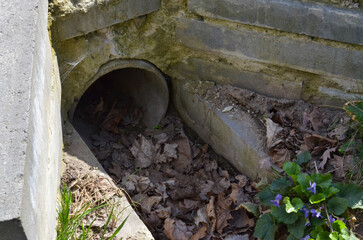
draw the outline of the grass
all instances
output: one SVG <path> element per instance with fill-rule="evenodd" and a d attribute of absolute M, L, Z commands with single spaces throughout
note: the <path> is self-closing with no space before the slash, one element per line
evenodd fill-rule
<path fill-rule="evenodd" d="M 72 193 L 68 187 L 65 186 L 61 188 L 60 197 L 58 208 L 58 217 L 57 236 L 57 240 L 81 240 L 92 239 L 93 234 L 92 229 L 93 223 L 95 222 L 96 218 L 86 227 L 83 224 L 83 220 L 93 212 L 97 210 L 102 208 L 106 208 L 109 204 L 104 204 L 91 208 L 89 203 L 84 204 L 80 209 L 73 212 L 73 208 L 74 204 L 73 197 Z M 118 216 L 115 216 L 114 211 L 114 207 L 112 207 L 102 231 L 101 236 L 101 240 L 105 240 L 105 235 L 109 226 L 113 222 L 117 222 Z M 108 239 L 111 240 L 114 238 L 123 227 L 129 217 L 127 216 Z"/>
<path fill-rule="evenodd" d="M 359 100 L 357 101 L 348 101 L 344 106 L 344 108 L 351 119 L 351 123 L 350 128 L 353 132 L 350 136 L 349 140 L 344 144 L 340 147 L 339 151 L 345 154 L 348 153 L 353 156 L 353 165 L 350 170 L 348 174 L 348 179 L 349 181 L 363 187 L 363 100 Z"/>

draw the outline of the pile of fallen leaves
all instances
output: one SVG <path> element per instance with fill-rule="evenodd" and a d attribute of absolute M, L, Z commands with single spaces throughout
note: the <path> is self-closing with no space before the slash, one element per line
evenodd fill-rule
<path fill-rule="evenodd" d="M 266 147 L 269 157 L 261 161 L 262 167 L 269 169 L 273 166 L 281 168 L 285 162 L 296 160 L 296 156 L 300 153 L 308 150 L 312 154 L 312 159 L 308 164 L 312 171 L 315 171 L 315 164 L 317 164 L 320 172 L 324 173 L 331 172 L 336 179 L 344 179 L 352 164 L 353 155 L 348 152 L 342 153 L 339 149 L 343 144 L 350 140 L 350 133 L 349 123 L 350 119 L 344 111 L 336 108 L 327 106 L 321 107 L 315 106 L 302 101 L 271 98 L 246 90 L 230 86 L 216 86 L 209 89 L 205 97 L 219 108 L 224 110 L 228 106 L 232 106 L 239 111 L 243 111 L 250 114 L 259 122 L 265 124 L 266 134 Z M 212 98 L 218 95 L 218 99 Z"/>
<path fill-rule="evenodd" d="M 207 145 L 192 141 L 186 136 L 182 122 L 179 118 L 170 114 L 162 120 L 160 124 L 153 129 L 146 129 L 141 126 L 142 111 L 131 102 L 125 103 L 119 100 L 106 101 L 101 97 L 97 97 L 91 102 L 86 102 L 76 113 L 94 126 L 98 126 L 100 131 L 92 136 L 92 150 L 97 158 L 119 186 L 125 189 L 137 206 L 140 215 L 156 239 L 227 239 L 231 240 L 242 239 L 253 239 L 252 235 L 257 213 L 251 210 L 248 206 L 262 210 L 255 196 L 257 186 L 263 185 L 248 181 L 246 176 L 238 174 L 233 175 L 219 166 L 211 149 Z M 347 139 L 349 129 L 347 125 L 348 119 L 342 111 L 336 111 L 326 108 L 318 108 L 300 101 L 269 98 L 249 91 L 229 86 L 214 86 L 209 89 L 204 97 L 219 109 L 227 109 L 232 115 L 241 111 L 251 114 L 266 130 L 266 148 L 270 157 L 263 160 L 264 167 L 281 167 L 287 161 L 293 161 L 300 152 L 307 151 L 312 153 L 311 170 L 317 165 L 324 172 L 331 172 L 338 178 L 343 178 L 350 165 L 350 157 L 337 152 L 339 148 Z"/>
<path fill-rule="evenodd" d="M 243 203 L 257 203 L 254 197 L 257 192 L 245 175 L 233 175 L 219 167 L 214 154 L 207 144 L 193 143 L 184 133 L 182 121 L 177 117 L 169 115 L 162 120 L 159 126 L 154 129 L 145 129 L 138 126 L 140 117 L 130 117 L 135 120 L 129 123 L 121 122 L 126 117 L 121 114 L 140 113 L 136 111 L 127 111 L 121 108 L 126 105 L 116 103 L 110 104 L 104 103 L 102 98 L 98 103 L 79 112 L 83 118 L 97 124 L 101 129 L 99 133 L 92 135 L 92 151 L 117 184 L 125 190 L 135 203 L 142 218 L 153 234 L 156 239 L 173 239 L 177 240 L 186 239 L 251 239 L 255 222 L 255 216 L 239 205 Z"/>

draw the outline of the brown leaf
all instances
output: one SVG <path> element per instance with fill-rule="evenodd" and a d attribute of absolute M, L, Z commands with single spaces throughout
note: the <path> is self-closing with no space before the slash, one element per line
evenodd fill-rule
<path fill-rule="evenodd" d="M 179 205 L 181 209 L 188 211 L 195 209 L 199 206 L 200 202 L 201 201 L 192 200 L 188 199 L 184 199 L 183 202 L 180 202 Z"/>
<path fill-rule="evenodd" d="M 182 173 L 185 172 L 187 173 L 190 172 L 192 165 L 192 153 L 188 138 L 184 137 L 177 139 L 176 142 L 178 146 L 177 148 L 178 154 L 178 156 L 177 160 L 172 161 L 172 166 L 178 171 Z"/>
<path fill-rule="evenodd" d="M 194 218 L 194 222 L 196 226 L 199 226 L 199 223 L 208 223 L 208 220 L 206 207 L 205 205 L 204 207 L 197 210 L 197 213 L 195 217 Z"/>
<path fill-rule="evenodd" d="M 347 133 L 349 129 L 349 127 L 346 123 L 345 125 L 340 125 L 334 129 L 330 132 L 329 132 L 328 136 L 331 138 L 335 137 L 335 138 L 339 140 L 343 140 L 347 137 Z"/>
<path fill-rule="evenodd" d="M 144 213 L 150 214 L 151 210 L 153 206 L 159 204 L 159 203 L 162 199 L 162 197 L 160 196 L 151 196 L 141 201 L 141 208 Z"/>
<path fill-rule="evenodd" d="M 144 168 L 148 167 L 153 163 L 153 159 L 155 158 L 158 149 L 148 140 L 143 136 L 141 135 L 140 134 L 141 142 L 140 144 L 138 141 L 135 141 L 133 145 L 130 149 L 130 150 L 132 154 L 135 158 L 135 167 L 138 168 Z"/>
<path fill-rule="evenodd" d="M 319 168 L 322 169 L 323 169 L 325 165 L 327 162 L 327 160 L 331 158 L 330 155 L 332 153 L 336 151 L 336 147 L 332 148 L 328 148 L 327 151 L 326 149 L 320 159 L 322 159 L 322 161 L 319 165 Z"/>
<path fill-rule="evenodd" d="M 238 180 L 238 185 L 241 189 L 242 188 L 247 184 L 248 180 L 248 178 L 244 175 L 237 175 L 236 174 L 235 179 Z"/>
<path fill-rule="evenodd" d="M 317 132 L 324 126 L 322 116 L 318 108 L 314 108 L 312 112 L 308 115 L 308 118 L 315 132 L 316 130 Z"/>
<path fill-rule="evenodd" d="M 354 158 L 350 155 L 345 157 L 341 157 L 337 155 L 333 154 L 333 159 L 330 160 L 330 162 L 336 169 L 335 173 L 337 177 L 341 177 L 341 178 L 345 177 L 346 173 L 346 172 L 349 168 L 352 162 L 352 158 Z"/>
<path fill-rule="evenodd" d="M 227 225 L 228 227 L 228 220 L 231 219 L 232 219 L 232 215 L 230 213 L 230 207 L 232 202 L 231 198 L 227 197 L 227 199 L 222 192 L 218 196 L 217 200 L 217 204 L 216 219 L 217 217 L 216 225 L 216 229 L 218 233 L 222 234 L 223 228 L 225 228 Z"/>
<path fill-rule="evenodd" d="M 291 160 L 291 155 L 289 150 L 285 149 L 281 149 L 277 150 L 273 150 L 272 152 L 272 156 L 271 158 L 274 163 L 279 167 L 282 168 L 284 163 L 287 162 Z"/>
<path fill-rule="evenodd" d="M 171 240 L 187 240 L 191 238 L 193 234 L 192 233 L 187 227 L 185 223 L 182 221 L 177 219 L 173 219 L 167 218 L 164 223 L 164 234 Z"/>
<path fill-rule="evenodd" d="M 167 208 L 160 206 L 159 208 L 155 210 L 156 213 L 159 218 L 164 219 L 169 218 L 171 214 L 171 207 L 165 207 Z"/>
<path fill-rule="evenodd" d="M 174 225 L 175 219 L 167 218 L 164 222 L 164 228 L 163 232 L 166 236 L 167 238 L 171 240 L 175 240 L 175 239 L 173 235 L 174 229 Z"/>
<path fill-rule="evenodd" d="M 168 162 L 168 159 L 177 159 L 177 153 L 176 149 L 178 145 L 176 144 L 165 144 L 164 147 L 162 155 L 159 150 L 156 157 L 155 158 L 155 163 L 164 163 Z"/>
<path fill-rule="evenodd" d="M 225 189 L 228 189 L 230 186 L 230 181 L 224 178 L 221 178 L 221 179 L 218 184 L 220 184 L 218 185 Z"/>
<path fill-rule="evenodd" d="M 271 119 L 267 118 L 265 119 L 266 125 L 266 133 L 267 143 L 267 147 L 270 148 L 274 145 L 275 145 L 274 143 L 277 138 L 277 135 L 284 129 L 278 125 L 280 124 L 278 124 L 274 123 Z"/>
<path fill-rule="evenodd" d="M 192 236 L 190 240 L 199 240 L 205 237 L 207 233 L 207 226 L 204 226 L 202 227 Z"/>
<path fill-rule="evenodd" d="M 232 200 L 234 203 L 234 204 L 238 205 L 242 203 L 244 198 L 244 192 L 242 188 L 236 187 L 237 188 L 233 188 L 231 194 L 229 195 Z"/>
<path fill-rule="evenodd" d="M 337 141 L 329 138 L 327 138 L 317 134 L 307 135 L 308 134 L 304 135 L 304 140 L 309 149 L 310 150 L 314 148 L 315 146 L 320 145 L 320 146 L 323 145 L 335 144 Z"/>

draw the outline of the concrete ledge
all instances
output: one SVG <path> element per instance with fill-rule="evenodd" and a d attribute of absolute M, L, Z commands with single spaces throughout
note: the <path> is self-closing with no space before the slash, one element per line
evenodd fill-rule
<path fill-rule="evenodd" d="M 0 3 L 0 39 L 0 70 L 2 77 L 0 84 L 0 147 L 0 236 L 2 240 L 26 239 L 33 240 L 44 240 L 55 239 L 56 215 L 56 190 L 59 183 L 59 167 L 62 143 L 61 132 L 60 105 L 60 83 L 56 60 L 52 56 L 47 28 L 48 8 L 48 1 L 42 0 L 22 1 L 17 0 L 13 1 Z"/>
<path fill-rule="evenodd" d="M 307 41 L 281 36 L 270 35 L 266 33 L 252 31 L 241 28 L 235 29 L 225 26 L 213 24 L 201 21 L 179 19 L 177 23 L 176 34 L 176 38 L 184 45 L 191 48 L 221 54 L 236 56 L 241 58 L 250 59 L 281 66 L 285 66 L 296 69 L 320 74 L 344 76 L 348 78 L 361 79 L 363 75 L 363 70 L 362 66 L 363 58 L 363 51 L 340 47 L 326 45 L 312 41 Z"/>
<path fill-rule="evenodd" d="M 363 11 L 360 9 L 347 9 L 339 8 L 327 5 L 309 2 L 303 2 L 296 0 L 245 0 L 241 1 L 223 0 L 188 0 L 188 9 L 193 12 L 202 16 L 238 22 L 251 25 L 276 29 L 282 31 L 296 33 L 338 41 L 356 44 L 363 45 Z"/>
<path fill-rule="evenodd" d="M 53 32 L 55 32 L 58 40 L 64 40 L 87 34 L 88 33 L 116 24 L 159 10 L 161 4 L 159 0 L 109 0 L 99 5 L 95 4 L 88 8 L 86 12 L 81 10 L 72 12 L 61 16 L 56 17 L 54 26 L 53 27 Z"/>
<path fill-rule="evenodd" d="M 301 99 L 302 89 L 302 81 L 290 81 L 282 80 L 281 77 L 277 78 L 272 78 L 272 77 L 260 72 L 250 72 L 241 70 L 225 63 L 208 61 L 196 58 L 190 58 L 183 62 L 179 62 L 170 68 L 175 73 L 173 76 L 179 79 L 201 81 L 212 81 L 222 85 L 226 84 L 250 90 L 270 97 L 292 99 Z"/>
<path fill-rule="evenodd" d="M 229 113 L 223 113 L 214 108 L 204 100 L 197 94 L 188 89 L 188 84 L 174 79 L 173 85 L 175 105 L 181 117 L 204 141 L 211 145 L 214 151 L 225 158 L 239 171 L 254 180 L 260 177 L 266 176 L 269 174 L 261 170 L 260 165 L 260 161 L 267 156 L 263 143 L 265 138 L 257 132 L 259 128 L 255 121 L 247 114 L 242 116 L 243 120 L 236 120 L 229 117 Z M 194 90 L 196 88 L 190 87 Z"/>
<path fill-rule="evenodd" d="M 115 209 L 115 216 L 118 216 L 117 225 L 118 227 L 127 216 L 128 218 L 124 226 L 117 235 L 115 239 L 140 240 L 154 240 L 153 236 L 146 226 L 141 220 L 132 207 L 124 195 L 122 197 L 114 200 L 118 203 L 118 208 Z M 114 186 L 114 182 L 103 168 L 91 151 L 76 130 L 70 124 L 70 129 L 67 130 L 72 132 L 71 137 L 71 145 L 66 147 L 65 150 L 64 156 L 67 156 L 68 160 L 75 161 L 81 161 L 85 163 L 89 166 L 96 168 L 101 172 L 99 173 L 107 177 Z"/>

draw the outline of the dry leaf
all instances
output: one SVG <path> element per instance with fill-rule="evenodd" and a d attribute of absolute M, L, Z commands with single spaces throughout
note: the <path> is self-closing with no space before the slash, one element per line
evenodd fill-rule
<path fill-rule="evenodd" d="M 276 136 L 284 129 L 277 124 L 275 123 L 270 119 L 268 118 L 265 119 L 266 125 L 266 129 L 267 147 L 269 148 L 272 146 L 276 139 Z"/>
<path fill-rule="evenodd" d="M 208 220 L 206 207 L 205 205 L 204 207 L 197 210 L 197 213 L 195 217 L 194 218 L 194 222 L 196 226 L 199 226 L 199 223 L 208 223 Z"/>
<path fill-rule="evenodd" d="M 285 162 L 287 162 L 291 160 L 291 155 L 289 150 L 287 149 L 281 149 L 277 150 L 273 150 L 272 152 L 272 156 L 271 158 L 274 163 L 279 167 L 282 168 Z"/>
<path fill-rule="evenodd" d="M 187 228 L 186 224 L 182 221 L 177 219 L 173 219 L 167 218 L 164 223 L 164 234 L 171 240 L 189 240 L 193 235 L 191 231 Z"/>
<path fill-rule="evenodd" d="M 231 194 L 229 195 L 230 197 L 234 203 L 234 204 L 238 205 L 242 203 L 244 198 L 244 194 L 245 196 L 243 189 L 238 187 L 234 187 L 236 188 L 233 188 Z"/>
<path fill-rule="evenodd" d="M 164 222 L 164 228 L 163 232 L 166 236 L 167 238 L 171 240 L 175 240 L 175 239 L 173 235 L 174 229 L 174 225 L 175 219 L 167 218 Z"/>
<path fill-rule="evenodd" d="M 152 196 L 142 200 L 141 204 L 141 208 L 145 213 L 150 214 L 151 210 L 153 206 L 159 204 L 159 203 L 162 199 L 162 197 L 160 196 Z"/>
<path fill-rule="evenodd" d="M 199 240 L 205 237 L 207 233 L 207 228 L 208 227 L 204 226 L 202 227 L 192 236 L 190 240 Z"/>
<path fill-rule="evenodd" d="M 314 108 L 312 112 L 308 115 L 308 118 L 315 132 L 316 130 L 317 132 L 324 126 L 322 116 L 318 108 Z"/>
<path fill-rule="evenodd" d="M 178 153 L 178 157 L 177 160 L 172 161 L 172 165 L 177 171 L 182 172 L 180 173 L 187 172 L 187 173 L 191 170 L 192 164 L 192 153 L 188 138 L 184 137 L 181 138 L 176 141 L 176 142 L 178 146 L 177 149 Z"/>
<path fill-rule="evenodd" d="M 156 213 L 159 218 L 164 219 L 169 218 L 171 214 L 171 208 L 170 206 L 165 208 L 165 207 L 160 206 L 159 208 L 155 210 Z"/>
<path fill-rule="evenodd" d="M 320 159 L 322 159 L 322 161 L 319 165 L 319 168 L 322 169 L 323 169 L 325 165 L 327 162 L 327 160 L 331 158 L 330 155 L 330 154 L 335 152 L 336 151 L 336 147 L 332 148 L 328 148 L 327 151 L 326 149 Z"/>
<path fill-rule="evenodd" d="M 150 166 L 153 162 L 153 160 L 157 153 L 157 148 L 148 140 L 143 136 L 139 135 L 141 139 L 141 144 L 137 141 L 135 141 L 133 145 L 130 149 L 130 150 L 132 154 L 135 158 L 135 167 L 138 168 L 145 168 Z"/>

